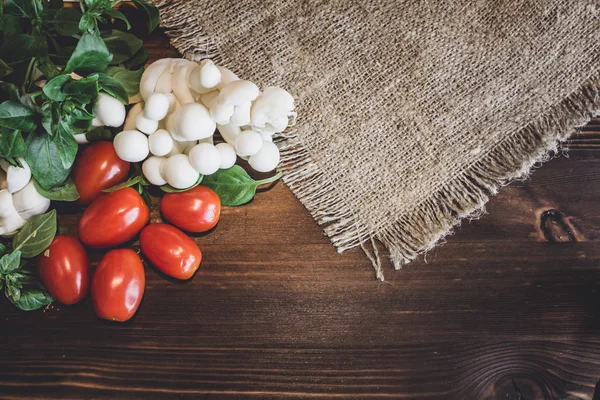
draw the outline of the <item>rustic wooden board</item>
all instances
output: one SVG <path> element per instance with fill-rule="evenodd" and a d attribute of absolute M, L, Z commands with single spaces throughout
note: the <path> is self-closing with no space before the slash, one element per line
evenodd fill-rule
<path fill-rule="evenodd" d="M 527 181 L 511 184 L 489 203 L 483 219 L 465 223 L 442 245 L 396 274 L 386 265 L 386 282 L 375 281 L 369 261 L 358 249 L 338 255 L 303 207 L 282 183 L 259 195 L 249 206 L 224 209 L 221 221 L 213 233 L 196 237 L 204 253 L 202 268 L 190 283 L 166 281 L 148 264 L 146 294 L 136 318 L 122 325 L 96 319 L 89 301 L 72 307 L 53 305 L 44 311 L 24 313 L 0 299 L 0 399 L 164 398 L 265 399 L 297 398 L 382 399 L 592 399 L 600 374 L 600 158 L 600 120 L 595 120 L 571 141 L 569 157 L 562 156 L 545 164 Z M 177 55 L 162 34 L 154 34 L 148 41 L 152 59 Z M 79 214 L 72 212 L 60 215 L 60 223 L 74 229 Z M 103 253 L 95 252 L 92 257 L 96 263 Z M 152 221 L 161 218 L 155 210 Z"/>

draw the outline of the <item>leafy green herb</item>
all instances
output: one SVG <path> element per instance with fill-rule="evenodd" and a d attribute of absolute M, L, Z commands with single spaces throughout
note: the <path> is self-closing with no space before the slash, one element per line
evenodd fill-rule
<path fill-rule="evenodd" d="M 204 176 L 205 175 L 200 175 L 197 181 L 191 186 L 187 188 L 183 189 L 177 189 L 167 184 L 161 186 L 160 188 L 163 192 L 168 193 L 178 193 L 187 191 L 197 186 L 202 182 L 203 182 Z"/>
<path fill-rule="evenodd" d="M 58 102 L 66 100 L 67 95 L 64 93 L 63 88 L 66 83 L 72 80 L 71 76 L 67 75 L 59 75 L 46 83 L 42 90 L 45 96 L 49 99 Z"/>
<path fill-rule="evenodd" d="M 95 127 L 95 128 L 89 131 L 85 134 L 86 138 L 89 142 L 103 141 L 108 140 L 112 140 L 113 136 L 113 133 L 109 130 L 105 128 L 101 127 Z"/>
<path fill-rule="evenodd" d="M 113 77 L 121 86 L 125 91 L 127 93 L 128 97 L 132 97 L 139 93 L 139 84 L 142 75 L 144 71 L 143 69 L 133 70 L 129 70 L 122 67 L 115 66 L 111 66 L 103 72 L 108 75 Z"/>
<path fill-rule="evenodd" d="M 7 158 L 11 158 L 24 157 L 26 152 L 26 146 L 22 135 L 19 131 L 13 130 L 8 130 L 4 129 L 0 131 L 0 157 Z"/>
<path fill-rule="evenodd" d="M 159 11 L 157 7 L 146 2 L 142 0 L 133 0 L 134 4 L 140 9 L 144 11 L 147 17 L 147 26 L 150 33 L 159 26 L 160 20 Z"/>
<path fill-rule="evenodd" d="M 34 181 L 34 185 L 37 191 L 43 196 L 51 200 L 60 201 L 74 201 L 80 198 L 76 187 L 73 181 L 69 178 L 62 186 L 54 187 L 49 190 L 44 189 L 35 179 Z"/>
<path fill-rule="evenodd" d="M 22 292 L 18 300 L 14 300 L 14 298 L 9 297 L 9 300 L 17 307 L 24 311 L 29 311 L 36 310 L 49 304 L 54 300 L 48 293 L 45 289 L 39 288 L 30 288 L 32 289 L 27 289 Z"/>
<path fill-rule="evenodd" d="M 101 191 L 107 193 L 108 193 L 116 191 L 120 189 L 121 189 L 133 186 L 141 182 L 141 176 L 136 174 L 126 181 L 122 183 L 109 188 Z"/>
<path fill-rule="evenodd" d="M 12 251 L 14 252 L 4 255 L 0 260 L 0 274 L 8 274 L 20 268 L 20 264 L 21 252 L 19 251 Z"/>
<path fill-rule="evenodd" d="M 281 172 L 270 178 L 257 181 L 251 178 L 242 167 L 235 165 L 233 167 L 223 170 L 219 170 L 210 176 L 206 176 L 203 181 L 203 185 L 207 186 L 215 191 L 218 195 L 223 205 L 230 206 L 237 206 L 242 205 L 252 200 L 255 195 L 257 187 L 264 184 L 272 183 L 282 176 Z"/>
<path fill-rule="evenodd" d="M 111 96 L 116 98 L 125 104 L 129 104 L 129 96 L 125 88 L 121 85 L 120 81 L 107 74 L 103 73 L 97 73 L 90 76 L 91 77 L 97 77 L 98 87 L 103 90 Z"/>
<path fill-rule="evenodd" d="M 53 21 L 53 26 L 59 35 L 64 36 L 74 36 L 79 34 L 80 19 L 82 19 L 82 13 L 78 9 L 74 8 L 61 8 L 56 14 Z"/>
<path fill-rule="evenodd" d="M 89 32 L 84 34 L 83 34 L 66 66 L 66 72 L 75 72 L 85 74 L 95 72 L 99 72 L 105 69 L 113 59 L 113 55 L 109 51 L 105 43 L 98 35 Z"/>
<path fill-rule="evenodd" d="M 35 129 L 36 125 L 33 111 L 27 108 L 21 104 L 11 100 L 0 103 L 0 125 L 7 128 L 29 132 L 33 131 Z"/>
<path fill-rule="evenodd" d="M 122 63 L 134 56 L 143 46 L 143 42 L 132 34 L 117 30 L 111 30 L 100 33 L 109 52 L 113 55 L 111 65 L 117 65 Z"/>
<path fill-rule="evenodd" d="M 13 252 L 20 252 L 23 257 L 30 258 L 37 256 L 45 250 L 50 244 L 54 238 L 57 229 L 56 210 L 53 210 L 45 214 L 32 217 L 14 237 L 12 242 L 13 248 Z"/>
<path fill-rule="evenodd" d="M 66 180 L 70 173 L 69 169 L 76 155 L 77 149 L 77 144 L 72 136 L 69 136 L 64 133 L 58 139 L 54 138 L 59 135 L 52 136 L 40 134 L 30 134 L 26 140 L 27 148 L 26 161 L 39 184 L 44 188 L 48 190 L 55 186 L 59 186 Z"/>

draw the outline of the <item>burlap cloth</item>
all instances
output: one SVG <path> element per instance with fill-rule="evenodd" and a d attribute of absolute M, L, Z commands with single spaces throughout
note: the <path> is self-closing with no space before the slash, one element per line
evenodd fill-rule
<path fill-rule="evenodd" d="M 600 106 L 599 84 L 600 50 L 600 1 L 572 0 L 458 0 L 454 1 L 408 0 L 267 1 L 173 0 L 160 2 L 163 23 L 175 47 L 191 60 L 211 57 L 243 77 L 263 85 L 280 85 L 297 98 L 298 124 L 280 139 L 285 181 L 340 251 L 361 245 L 374 264 L 378 278 L 383 279 L 376 241 L 385 245 L 397 269 L 431 247 L 464 217 L 481 211 L 487 200 L 504 184 L 527 173 L 532 166 L 589 119 Z"/>

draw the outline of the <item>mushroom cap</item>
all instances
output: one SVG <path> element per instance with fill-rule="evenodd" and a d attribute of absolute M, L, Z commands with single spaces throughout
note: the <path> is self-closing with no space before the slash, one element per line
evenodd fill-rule
<path fill-rule="evenodd" d="M 148 139 L 149 143 L 149 149 L 152 154 L 156 156 L 164 156 L 168 154 L 172 150 L 173 146 L 173 140 L 169 132 L 163 129 L 159 129 L 150 135 Z"/>
<path fill-rule="evenodd" d="M 126 130 L 128 131 L 123 131 L 116 135 L 113 142 L 114 147 L 117 154 L 122 160 L 130 162 L 139 162 L 145 159 L 149 153 L 149 148 L 148 137 L 142 133 L 136 130 Z"/>
<path fill-rule="evenodd" d="M 188 188 L 196 183 L 199 177 L 199 173 L 190 164 L 188 156 L 184 154 L 176 154 L 166 159 L 162 164 L 161 173 L 162 176 L 168 184 L 177 189 L 184 189 Z"/>
<path fill-rule="evenodd" d="M 194 140 L 199 140 L 213 135 L 216 128 L 216 123 L 211 117 L 207 108 L 200 104 L 196 103 L 188 103 L 180 106 L 176 111 L 174 117 L 174 128 L 176 137 L 187 141 Z"/>
<path fill-rule="evenodd" d="M 279 150 L 275 144 L 271 142 L 264 142 L 260 150 L 255 154 L 250 157 L 248 161 L 250 165 L 255 171 L 260 172 L 268 172 L 276 168 L 280 160 L 280 154 Z"/>
<path fill-rule="evenodd" d="M 227 68 L 220 66 L 217 67 L 221 74 L 221 80 L 219 84 L 217 85 L 216 90 L 220 90 L 230 83 L 234 81 L 239 80 L 239 77 L 230 70 Z"/>
<path fill-rule="evenodd" d="M 217 66 L 210 60 L 202 60 L 191 72 L 188 77 L 188 83 L 191 89 L 200 94 L 203 94 L 212 91 L 221 81 L 221 72 Z"/>
<path fill-rule="evenodd" d="M 231 167 L 235 164 L 237 156 L 234 147 L 227 143 L 220 143 L 215 146 L 218 151 L 220 155 L 220 162 L 219 169 L 227 169 Z"/>
<path fill-rule="evenodd" d="M 146 101 L 144 111 L 144 117 L 151 120 L 158 121 L 162 120 L 166 116 L 168 112 L 170 107 L 169 100 L 165 94 L 161 93 L 152 93 Z"/>
<path fill-rule="evenodd" d="M 155 156 L 151 156 L 143 162 L 142 166 L 142 170 L 145 177 L 150 183 L 157 186 L 161 186 L 167 183 L 165 179 L 162 176 L 161 172 L 162 166 L 166 158 L 162 157 Z"/>
<path fill-rule="evenodd" d="M 223 125 L 217 124 L 217 128 L 219 132 L 225 141 L 231 145 L 235 147 L 235 140 L 237 136 L 241 133 L 241 129 L 239 126 L 235 126 L 231 124 L 227 124 Z"/>
<path fill-rule="evenodd" d="M 273 136 L 272 138 L 273 133 L 268 131 L 263 131 L 259 133 L 264 142 L 273 142 Z"/>
<path fill-rule="evenodd" d="M 254 155 L 260 150 L 263 145 L 263 141 L 259 133 L 251 130 L 246 130 L 248 131 L 243 131 L 236 137 L 235 142 L 235 149 L 237 154 L 242 157 Z"/>
<path fill-rule="evenodd" d="M 126 112 L 124 104 L 117 99 L 105 93 L 99 93 L 93 109 L 95 115 L 104 125 L 112 127 L 120 127 L 125 121 Z"/>
<path fill-rule="evenodd" d="M 135 124 L 135 117 L 140 113 L 143 111 L 143 104 L 145 103 L 140 102 L 132 106 L 128 113 L 125 121 L 123 126 L 123 130 L 134 130 L 136 129 Z"/>
<path fill-rule="evenodd" d="M 250 115 L 252 127 L 261 128 L 275 132 L 283 131 L 287 126 L 288 122 L 288 116 L 294 108 L 294 99 L 290 93 L 279 87 L 266 87 L 259 97 L 253 102 Z"/>
<path fill-rule="evenodd" d="M 134 120 L 135 126 L 139 131 L 149 135 L 155 132 L 158 128 L 158 121 L 149 119 L 144 116 L 143 112 L 136 115 Z"/>
<path fill-rule="evenodd" d="M 22 189 L 13 194 L 12 198 L 14 206 L 18 213 L 23 219 L 27 220 L 36 215 L 44 214 L 50 206 L 51 201 L 40 194 L 35 188 L 33 180 L 32 178 L 27 185 Z"/>
<path fill-rule="evenodd" d="M 6 183 L 7 189 L 9 193 L 14 193 L 24 188 L 29 182 L 31 178 L 31 172 L 30 168 L 26 162 L 24 158 L 19 157 L 18 159 L 20 162 L 23 168 L 16 166 L 11 165 L 8 161 L 4 160 L 5 159 L 0 160 L 0 166 L 6 173 Z"/>
<path fill-rule="evenodd" d="M 211 102 L 210 109 L 210 114 L 215 121 L 220 124 L 228 124 L 235 111 L 235 106 L 240 106 L 252 101 L 257 98 L 260 92 L 257 86 L 252 82 L 245 80 L 236 80 L 223 87 L 216 98 Z"/>
<path fill-rule="evenodd" d="M 0 190 L 0 235 L 6 237 L 13 236 L 19 228 L 26 224 L 26 220 L 22 218 L 14 207 L 11 193 L 4 189 L 5 190 Z"/>
<path fill-rule="evenodd" d="M 211 175 L 219 169 L 220 165 L 220 152 L 215 146 L 209 143 L 199 143 L 192 148 L 189 153 L 189 159 L 191 164 L 195 170 L 204 175 Z"/>

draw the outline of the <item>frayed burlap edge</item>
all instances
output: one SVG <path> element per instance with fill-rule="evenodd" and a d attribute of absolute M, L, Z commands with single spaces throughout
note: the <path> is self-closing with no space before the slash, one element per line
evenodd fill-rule
<path fill-rule="evenodd" d="M 600 71 L 596 71 L 583 85 L 560 103 L 550 108 L 542 115 L 498 144 L 477 162 L 457 175 L 442 188 L 416 206 L 412 211 L 401 216 L 377 233 L 369 234 L 364 227 L 359 226 L 351 213 L 344 206 L 344 202 L 324 171 L 314 162 L 299 137 L 292 133 L 284 135 L 281 142 L 282 156 L 281 170 L 285 171 L 284 180 L 318 223 L 325 226 L 324 230 L 339 251 L 360 245 L 374 266 L 377 279 L 384 280 L 381 257 L 378 250 L 377 241 L 389 251 L 391 262 L 396 270 L 432 248 L 452 230 L 464 218 L 477 218 L 483 214 L 485 203 L 503 186 L 516 179 L 527 177 L 535 163 L 545 162 L 551 153 L 557 151 L 558 145 L 591 120 L 592 115 L 600 111 Z"/>
<path fill-rule="evenodd" d="M 377 242 L 381 243 L 388 251 L 394 268 L 398 271 L 405 264 L 431 249 L 465 218 L 477 218 L 483 214 L 485 203 L 503 186 L 516 179 L 526 177 L 536 163 L 546 161 L 550 153 L 556 150 L 559 145 L 590 120 L 593 114 L 600 112 L 600 71 L 596 71 L 584 82 L 580 88 L 532 122 L 499 143 L 477 162 L 458 174 L 442 188 L 425 199 L 410 212 L 406 213 L 377 232 L 371 232 L 368 227 L 360 223 L 330 180 L 328 175 L 312 158 L 301 139 L 293 130 L 280 135 L 276 141 L 281 151 L 281 163 L 280 170 L 284 172 L 284 181 L 317 222 L 324 227 L 324 231 L 339 252 L 358 246 L 362 248 L 374 267 L 377 279 L 384 281 L 381 258 Z M 161 25 L 165 28 L 173 46 L 188 58 L 196 61 L 206 57 L 235 70 L 235 66 L 220 53 L 215 42 L 205 34 L 196 16 L 181 17 L 180 5 L 169 0 L 154 2 L 161 8 L 162 16 Z M 176 12 L 168 12 L 174 6 Z"/>

